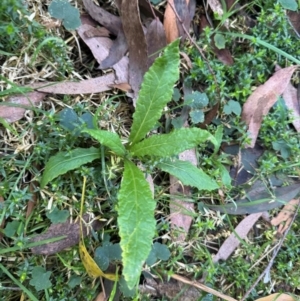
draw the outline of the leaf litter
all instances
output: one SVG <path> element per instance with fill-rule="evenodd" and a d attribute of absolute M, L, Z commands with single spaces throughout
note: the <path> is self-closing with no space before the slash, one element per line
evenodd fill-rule
<path fill-rule="evenodd" d="M 80 36 L 88 45 L 100 65 L 103 69 L 112 67 L 116 72 L 101 77 L 74 83 L 42 83 L 51 86 L 41 88 L 35 87 L 40 92 L 33 92 L 26 97 L 22 95 L 16 100 L 21 106 L 29 104 L 27 100 L 32 98 L 30 105 L 40 103 L 48 93 L 65 94 L 97 93 L 122 87 L 122 90 L 129 91 L 132 84 L 135 97 L 136 97 L 144 74 L 153 61 L 154 54 L 158 55 L 158 51 L 165 45 L 165 35 L 159 20 L 154 18 L 149 27 L 144 28 L 140 20 L 139 7 L 136 1 L 132 1 L 130 12 L 125 5 L 120 9 L 128 14 L 119 18 L 109 13 L 89 0 L 84 0 L 85 7 L 92 17 L 104 26 L 102 31 L 95 31 L 95 26 L 83 27 Z M 288 105 L 288 99 L 292 99 L 291 107 L 294 113 L 293 117 L 299 117 L 295 104 L 295 91 L 289 83 L 291 77 L 296 67 L 284 68 L 280 75 L 276 72 L 265 84 L 258 88 L 249 98 L 243 109 L 243 119 L 247 123 L 252 140 L 250 146 L 254 146 L 263 117 L 273 105 L 278 96 L 282 94 Z M 73 245 L 79 239 L 72 237 L 72 233 L 77 232 L 75 226 L 70 228 L 68 222 L 60 224 L 60 228 L 56 228 L 52 225 L 44 236 L 39 236 L 40 240 L 64 233 L 71 237 L 71 241 L 63 240 L 61 246 L 50 246 L 50 252 L 56 252 Z M 248 232 L 262 213 L 260 212 L 251 214 L 243 220 L 235 231 L 241 238 L 245 238 Z M 14 122 L 22 118 L 25 108 L 16 108 L 21 110 L 9 110 L 16 107 L 1 106 L 0 109 L 0 116 Z M 188 12 L 188 1 L 175 1 L 174 6 L 188 29 L 192 11 Z M 173 17 L 173 21 L 165 15 L 165 24 L 169 22 L 170 33 L 166 35 L 168 40 L 173 39 L 180 36 L 180 27 L 177 19 Z M 290 214 L 285 213 L 292 211 L 291 205 L 294 209 L 293 199 L 272 221 L 273 225 L 290 221 Z M 228 250 L 224 253 L 225 244 L 221 247 L 214 260 L 221 259 L 226 260 L 237 246 L 236 235 L 229 236 L 229 244 L 233 249 L 230 254 Z M 182 158 L 192 161 L 196 160 L 194 150 L 190 150 L 185 154 L 181 154 Z M 187 236 L 192 218 L 181 222 L 185 232 L 181 240 Z M 127 42 L 129 42 L 129 62 L 133 63 L 129 69 L 129 82 L 128 79 L 128 58 L 124 56 L 127 50 Z M 138 36 L 142 42 L 142 46 L 137 44 L 138 38 L 131 33 L 138 27 Z M 96 50 L 101 44 L 105 57 L 98 58 L 101 52 Z M 123 59 L 127 61 L 119 69 L 115 65 Z M 190 194 L 189 187 L 185 186 L 182 192 L 186 195 Z M 114 43 L 109 37 L 109 32 L 117 37 Z M 231 55 L 227 53 L 223 63 L 229 62 Z M 88 41 L 95 38 L 105 38 L 107 39 L 95 42 Z M 141 51 L 141 55 L 136 58 L 131 54 Z M 278 232 L 282 232 L 287 228 L 279 226 Z M 187 218 L 186 214 L 180 214 L 179 218 Z M 127 34 L 125 39 L 123 33 L 123 25 Z M 271 300 L 269 296 L 258 300 Z M 298 123 L 294 123 L 295 128 L 299 131 Z M 187 209 L 193 211 L 193 206 L 189 205 Z M 283 86 L 275 90 L 279 83 Z M 47 252 L 35 254 L 52 254 Z M 170 208 L 175 212 L 179 209 Z M 179 193 L 177 188 L 174 194 Z M 134 17 L 133 23 L 130 16 Z M 197 166 L 197 161 L 192 163 Z M 173 221 L 173 226 L 178 223 Z M 155 41 L 152 45 L 149 41 Z M 256 108 L 253 114 L 253 107 Z M 188 202 L 182 205 L 187 206 Z M 32 250 L 37 250 L 35 246 Z M 2 107 L 7 110 L 1 110 Z M 133 72 L 137 71 L 138 75 Z M 283 194 L 287 193 L 286 189 Z"/>

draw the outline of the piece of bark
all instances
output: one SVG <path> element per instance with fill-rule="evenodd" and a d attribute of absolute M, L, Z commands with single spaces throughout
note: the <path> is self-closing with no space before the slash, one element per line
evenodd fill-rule
<path fill-rule="evenodd" d="M 31 248 L 32 254 L 45 255 L 51 255 L 78 244 L 80 239 L 80 222 L 79 218 L 75 223 L 70 223 L 69 218 L 66 222 L 57 224 L 52 224 L 45 233 L 42 234 L 35 237 L 30 240 L 32 242 L 36 242 L 52 238 L 63 236 L 68 236 L 61 240 L 54 242 L 45 244 Z M 103 223 L 96 220 L 91 223 L 91 227 L 95 230 L 98 230 L 103 227 Z M 84 237 L 88 235 L 88 227 L 83 222 L 83 235 Z M 83 217 L 84 222 L 89 222 L 89 215 L 85 214 Z"/>

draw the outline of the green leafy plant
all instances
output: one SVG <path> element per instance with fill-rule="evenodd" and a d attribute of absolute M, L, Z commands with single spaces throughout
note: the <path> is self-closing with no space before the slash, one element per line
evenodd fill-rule
<path fill-rule="evenodd" d="M 219 143 L 208 131 L 196 128 L 184 128 L 175 130 L 167 134 L 153 135 L 146 138 L 147 134 L 151 131 L 159 119 L 165 106 L 172 99 L 173 87 L 179 76 L 179 57 L 178 40 L 166 47 L 163 55 L 155 61 L 153 65 L 145 75 L 139 96 L 128 141 L 124 146 L 121 139 L 116 133 L 95 129 L 84 129 L 81 133 L 87 133 L 102 145 L 110 149 L 114 154 L 122 159 L 124 166 L 123 175 L 119 192 L 117 205 L 119 233 L 121 239 L 120 244 L 122 251 L 123 275 L 130 289 L 136 285 L 139 279 L 142 267 L 151 250 L 152 240 L 155 233 L 155 223 L 154 212 L 156 204 L 144 173 L 136 164 L 137 161 L 150 164 L 178 178 L 183 184 L 196 187 L 200 190 L 204 189 L 210 191 L 218 188 L 218 183 L 202 170 L 194 166 L 190 162 L 178 160 L 175 156 L 183 151 L 194 147 L 207 141 L 212 142 L 218 149 Z M 59 153 L 48 160 L 41 182 L 42 187 L 57 176 L 94 160 L 100 158 L 100 150 L 92 147 L 87 149 L 79 148 L 66 152 Z"/>

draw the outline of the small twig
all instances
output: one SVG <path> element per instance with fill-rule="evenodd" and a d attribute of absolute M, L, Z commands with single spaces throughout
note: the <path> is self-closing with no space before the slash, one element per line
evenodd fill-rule
<path fill-rule="evenodd" d="M 218 90 L 219 97 L 220 99 L 218 100 L 221 100 L 221 97 L 219 87 L 215 74 L 210 65 L 202 50 L 193 39 L 190 35 L 183 22 L 183 21 L 178 14 L 176 9 L 172 3 L 168 0 L 168 3 L 172 9 L 176 17 L 180 23 L 185 33 L 190 41 L 196 48 L 199 52 L 202 57 L 206 63 L 214 79 L 216 86 L 217 91 Z"/>
<path fill-rule="evenodd" d="M 217 291 L 201 283 L 195 281 L 191 281 L 188 279 L 184 277 L 183 277 L 176 274 L 170 276 L 172 278 L 183 283 L 190 285 L 204 291 L 214 295 L 225 300 L 230 301 L 237 301 L 237 300 L 231 297 Z"/>
<path fill-rule="evenodd" d="M 250 294 L 252 290 L 256 287 L 259 282 L 264 276 L 266 273 L 266 272 L 270 270 L 279 251 L 280 250 L 285 239 L 296 217 L 298 213 L 300 205 L 300 202 L 299 202 L 294 215 L 288 227 L 280 241 L 277 248 L 274 252 L 270 261 L 268 265 L 262 273 L 257 279 L 247 292 L 245 294 L 241 300 L 239 301 L 245 301 L 246 299 Z"/>

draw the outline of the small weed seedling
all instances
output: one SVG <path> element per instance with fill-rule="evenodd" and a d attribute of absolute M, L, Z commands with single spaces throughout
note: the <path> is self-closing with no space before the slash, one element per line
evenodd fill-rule
<path fill-rule="evenodd" d="M 175 41 L 166 48 L 163 55 L 155 61 L 153 65 L 145 75 L 137 103 L 136 110 L 133 116 L 133 122 L 127 144 L 123 144 L 120 137 L 116 133 L 95 129 L 84 129 L 81 133 L 87 133 L 104 146 L 110 149 L 114 155 L 119 156 L 124 164 L 123 176 L 118 196 L 118 218 L 119 234 L 121 239 L 120 244 L 122 252 L 123 275 L 130 289 L 136 286 L 139 279 L 143 264 L 147 259 L 150 252 L 155 231 L 155 220 L 154 215 L 156 204 L 149 185 L 143 172 L 137 167 L 136 162 L 148 163 L 178 178 L 183 184 L 210 191 L 218 188 L 217 182 L 200 169 L 194 166 L 190 162 L 178 160 L 175 156 L 185 150 L 193 148 L 202 143 L 209 141 L 214 145 L 216 153 L 220 144 L 220 136 L 216 138 L 207 131 L 196 128 L 186 128 L 176 129 L 170 133 L 145 137 L 154 127 L 159 119 L 166 104 L 172 99 L 173 87 L 179 77 L 179 41 Z M 70 151 L 58 153 L 47 162 L 41 182 L 41 188 L 57 176 L 78 168 L 82 165 L 97 159 L 101 157 L 100 149 L 92 147 L 89 148 L 77 148 Z"/>

